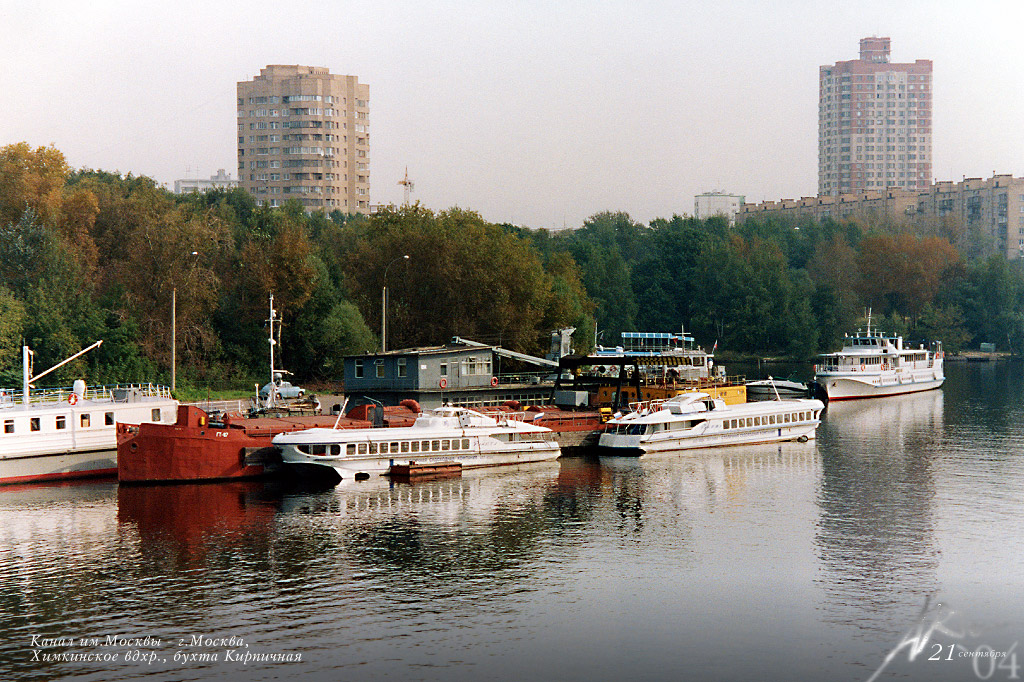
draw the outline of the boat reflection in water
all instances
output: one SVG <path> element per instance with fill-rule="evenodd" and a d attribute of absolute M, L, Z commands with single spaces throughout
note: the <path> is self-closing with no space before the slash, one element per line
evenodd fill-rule
<path fill-rule="evenodd" d="M 914 623 L 927 597 L 936 593 L 939 583 L 936 571 L 941 557 L 935 528 L 936 464 L 944 432 L 943 391 L 930 391 L 875 400 L 828 404 L 820 431 L 822 474 L 819 496 L 821 515 L 815 540 L 822 567 L 820 582 L 827 595 L 822 605 L 826 619 L 838 625 L 849 622 L 852 607 L 858 615 L 858 632 L 866 636 L 891 627 L 892 622 Z"/>
<path fill-rule="evenodd" d="M 879 444 L 896 445 L 904 449 L 909 445 L 922 439 L 934 442 L 941 439 L 944 429 L 944 417 L 943 413 L 944 393 L 940 390 L 891 397 L 868 401 L 851 401 L 829 402 L 821 428 L 823 433 L 828 433 L 837 444 L 849 445 L 851 439 L 865 447 Z"/>
<path fill-rule="evenodd" d="M 779 481 L 796 477 L 814 480 L 819 474 L 820 464 L 815 441 L 804 443 L 793 441 L 770 444 L 730 446 L 694 451 L 669 451 L 645 455 L 641 460 L 631 457 L 600 457 L 601 465 L 620 483 L 634 488 L 633 494 L 641 504 L 648 497 L 656 498 L 659 503 L 667 496 L 673 501 L 675 509 L 689 513 L 738 509 L 751 502 L 752 498 L 762 494 L 764 487 L 778 485 Z"/>
<path fill-rule="evenodd" d="M 253 480 L 210 484 L 140 485 L 120 486 L 117 491 L 117 519 L 122 536 L 129 538 L 136 534 L 139 549 L 148 561 L 170 562 L 170 568 L 203 566 L 210 558 L 209 553 L 223 553 L 242 546 L 251 546 L 255 540 L 269 535 L 277 508 L 272 496 L 268 496 L 264 485 Z"/>

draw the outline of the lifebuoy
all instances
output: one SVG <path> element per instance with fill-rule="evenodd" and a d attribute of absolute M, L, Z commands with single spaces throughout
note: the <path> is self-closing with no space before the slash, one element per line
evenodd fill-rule
<path fill-rule="evenodd" d="M 70 394 L 67 400 L 70 405 L 74 405 L 78 402 L 78 398 L 77 394 L 73 393 L 71 394 Z"/>
<path fill-rule="evenodd" d="M 447 380 L 445 378 L 441 378 L 439 381 L 439 387 L 443 389 L 446 388 L 447 384 Z"/>
<path fill-rule="evenodd" d="M 496 377 L 492 377 L 491 382 L 491 386 L 493 387 L 497 387 L 498 385 L 498 378 Z"/>

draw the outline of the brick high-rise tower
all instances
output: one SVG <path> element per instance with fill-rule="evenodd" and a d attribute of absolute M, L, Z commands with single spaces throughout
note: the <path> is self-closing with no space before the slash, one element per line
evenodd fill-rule
<path fill-rule="evenodd" d="M 237 82 L 237 135 L 239 185 L 248 191 L 261 203 L 277 206 L 292 198 L 297 199 L 308 210 L 341 211 L 347 213 L 366 213 L 370 212 L 369 179 L 369 85 L 359 83 L 356 76 L 333 75 L 326 68 L 292 65 L 269 65 L 254 80 Z"/>
<path fill-rule="evenodd" d="M 912 190 L 926 190 L 932 182 L 932 60 L 918 60 L 913 63 L 890 63 L 890 38 L 869 37 L 860 40 L 860 58 L 819 67 L 819 140 L 818 195 L 832 195 L 869 190 L 881 191 L 888 187 Z"/>

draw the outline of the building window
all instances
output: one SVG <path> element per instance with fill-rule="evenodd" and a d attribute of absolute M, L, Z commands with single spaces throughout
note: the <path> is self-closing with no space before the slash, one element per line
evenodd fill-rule
<path fill-rule="evenodd" d="M 356 359 L 354 362 L 354 378 L 364 378 L 364 365 L 362 359 Z"/>
<path fill-rule="evenodd" d="M 375 362 L 375 374 L 376 378 L 382 378 L 385 376 L 383 359 Z"/>
<path fill-rule="evenodd" d="M 462 375 L 489 375 L 491 372 L 491 362 L 489 358 L 480 358 L 472 356 L 463 361 Z"/>
<path fill-rule="evenodd" d="M 403 378 L 407 376 L 407 358 L 397 358 L 397 377 Z"/>

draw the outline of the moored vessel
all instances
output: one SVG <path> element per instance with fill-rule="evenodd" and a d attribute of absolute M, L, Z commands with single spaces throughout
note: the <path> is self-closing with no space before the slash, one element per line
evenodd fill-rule
<path fill-rule="evenodd" d="M 319 428 L 276 436 L 272 441 L 280 449 L 283 462 L 299 472 L 332 475 L 343 480 L 366 478 L 389 473 L 392 466 L 414 463 L 449 462 L 461 464 L 463 468 L 518 464 L 555 459 L 561 454 L 552 430 L 522 420 L 521 415 L 505 413 L 488 416 L 467 408 L 445 406 L 420 415 L 412 426 L 386 429 L 376 428 L 343 430 Z"/>
<path fill-rule="evenodd" d="M 811 393 L 808 384 L 788 379 L 777 379 L 770 377 L 766 379 L 749 381 L 745 384 L 747 400 L 753 401 L 775 400 L 779 398 L 796 398 L 809 397 Z"/>
<path fill-rule="evenodd" d="M 816 399 L 803 399 L 764 401 L 732 405 L 701 392 L 691 392 L 666 400 L 632 405 L 634 411 L 609 421 L 599 439 L 599 445 L 606 454 L 636 456 L 654 452 L 795 440 L 804 441 L 814 438 L 824 404 Z"/>
<path fill-rule="evenodd" d="M 702 391 L 731 405 L 747 402 L 747 389 L 743 378 L 728 376 L 723 366 L 714 364 L 715 344 L 710 351 L 705 351 L 692 336 L 682 330 L 678 333 L 656 332 L 622 332 L 622 345 L 612 348 L 598 347 L 593 355 L 561 357 L 559 363 L 559 375 L 554 388 L 555 397 L 565 396 L 579 404 L 586 395 L 587 404 L 597 407 L 609 407 L 613 412 L 630 403 L 670 398 L 689 391 Z"/>
<path fill-rule="evenodd" d="M 278 451 L 272 446 L 271 439 L 279 434 L 319 427 L 362 428 L 372 426 L 368 420 L 320 414 L 319 401 L 312 397 L 296 401 L 281 400 L 282 387 L 292 389 L 295 395 L 304 394 L 302 389 L 280 380 L 287 371 L 275 367 L 274 350 L 277 341 L 274 337 L 274 324 L 278 319 L 270 296 L 270 381 L 255 398 L 247 414 L 206 411 L 194 405 L 178 406 L 175 423 L 139 424 L 121 419 L 117 426 L 117 458 L 116 472 L 120 483 L 155 483 L 188 482 L 256 478 L 268 473 L 280 461 Z"/>
<path fill-rule="evenodd" d="M 943 354 L 941 342 L 934 342 L 930 348 L 919 347 L 914 349 L 904 347 L 902 336 L 882 333 L 872 328 L 869 313 L 867 328 L 845 338 L 842 350 L 824 355 L 815 367 L 815 382 L 823 389 L 829 401 L 881 397 L 937 389 L 944 383 Z"/>
<path fill-rule="evenodd" d="M 239 415 L 211 415 L 196 406 L 180 405 L 177 411 L 177 420 L 172 424 L 118 424 L 118 439 L 116 472 L 120 483 L 187 482 L 255 478 L 266 474 L 280 459 L 271 441 L 275 435 L 319 427 L 364 428 L 371 426 L 370 422 L 343 417 L 308 415 L 288 415 L 244 417 Z"/>
<path fill-rule="evenodd" d="M 101 341 L 36 376 L 31 375 L 31 349 L 23 347 L 23 386 L 21 391 L 0 390 L 0 484 L 21 483 L 115 475 L 117 471 L 116 450 L 116 422 L 123 421 L 162 423 L 172 421 L 178 403 L 171 396 L 168 387 L 146 384 L 88 387 L 83 380 L 74 381 L 74 387 L 33 390 L 33 383 L 59 367 L 100 345 Z"/>

